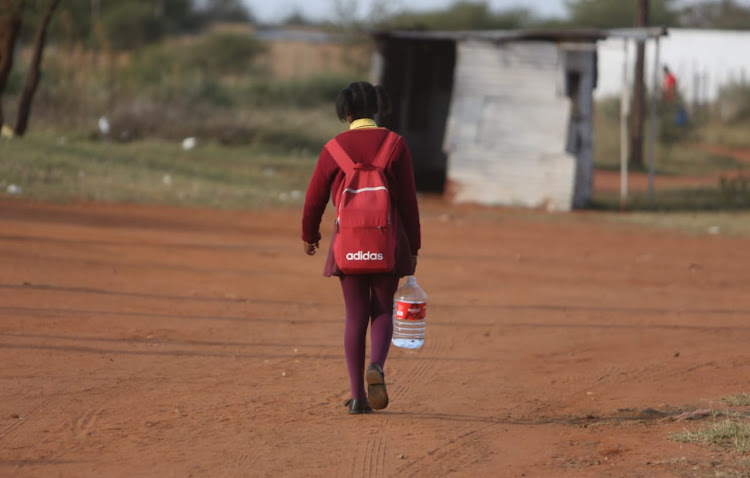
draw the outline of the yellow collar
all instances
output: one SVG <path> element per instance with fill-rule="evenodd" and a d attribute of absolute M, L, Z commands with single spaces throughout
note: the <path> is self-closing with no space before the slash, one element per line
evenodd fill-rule
<path fill-rule="evenodd" d="M 367 118 L 362 118 L 352 121 L 350 124 L 350 130 L 356 129 L 369 128 L 377 128 L 377 124 L 373 119 Z"/>

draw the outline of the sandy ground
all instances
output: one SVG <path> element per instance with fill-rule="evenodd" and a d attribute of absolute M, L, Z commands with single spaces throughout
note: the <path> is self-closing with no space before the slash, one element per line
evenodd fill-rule
<path fill-rule="evenodd" d="M 709 424 L 707 420 L 679 420 L 680 414 L 705 409 L 724 409 L 720 397 L 750 391 L 750 241 L 710 236 L 694 236 L 601 223 L 593 213 L 549 217 L 512 211 L 448 207 L 432 200 L 422 202 L 424 243 L 417 277 L 429 296 L 427 336 L 423 350 L 408 352 L 392 348 L 385 370 L 392 405 L 370 416 L 347 416 L 348 384 L 343 356 L 343 312 L 338 281 L 321 277 L 324 255 L 305 257 L 299 237 L 299 211 L 236 212 L 93 204 L 57 206 L 5 200 L 0 205 L 0 476 L 122 477 L 143 476 L 378 477 L 382 476 L 553 477 L 704 477 L 729 469 L 748 477 L 750 457 L 713 448 L 671 441 L 668 434 Z"/>

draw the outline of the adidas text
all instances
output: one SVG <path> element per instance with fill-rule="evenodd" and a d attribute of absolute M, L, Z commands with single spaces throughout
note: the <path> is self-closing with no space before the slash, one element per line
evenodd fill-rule
<path fill-rule="evenodd" d="M 350 261 L 383 261 L 383 253 L 357 251 L 359 252 L 353 253 L 348 253 L 345 258 Z"/>

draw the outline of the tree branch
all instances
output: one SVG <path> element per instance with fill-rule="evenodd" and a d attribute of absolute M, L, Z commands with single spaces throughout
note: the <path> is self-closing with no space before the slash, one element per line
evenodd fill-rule
<path fill-rule="evenodd" d="M 36 33 L 34 45 L 33 56 L 28 77 L 19 105 L 17 124 L 16 123 L 15 134 L 19 136 L 23 136 L 27 128 L 32 100 L 38 86 L 40 74 L 40 69 L 46 37 L 47 30 L 55 9 L 59 3 L 59 0 L 51 0 L 45 12 L 41 23 Z"/>
<path fill-rule="evenodd" d="M 0 0 L 0 129 L 4 123 L 4 118 L 1 99 L 7 84 L 13 64 L 14 47 L 22 25 L 22 18 L 25 5 L 25 0 Z"/>

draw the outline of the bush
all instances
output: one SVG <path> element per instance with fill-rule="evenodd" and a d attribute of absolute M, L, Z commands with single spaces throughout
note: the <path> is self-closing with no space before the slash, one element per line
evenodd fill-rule
<path fill-rule="evenodd" d="M 719 186 L 722 198 L 726 205 L 745 205 L 750 204 L 750 177 L 741 173 L 733 176 L 721 175 Z"/>
<path fill-rule="evenodd" d="M 688 138 L 689 134 L 692 129 L 693 121 L 689 116 L 683 100 L 682 96 L 678 95 L 674 101 L 662 101 L 659 107 L 660 126 L 659 133 L 662 144 L 667 145 L 671 145 Z"/>
<path fill-rule="evenodd" d="M 221 33 L 209 35 L 191 49 L 192 64 L 194 67 L 213 74 L 248 74 L 254 70 L 253 63 L 257 56 L 266 50 L 266 46 L 257 40 L 244 35 Z"/>
<path fill-rule="evenodd" d="M 248 35 L 219 33 L 190 37 L 181 37 L 167 40 L 129 52 L 96 54 L 79 48 L 51 48 L 45 58 L 44 77 L 35 106 L 37 121 L 58 128 L 84 128 L 89 131 L 96 129 L 97 119 L 106 115 L 111 125 L 110 138 L 126 141 L 142 138 L 157 137 L 172 140 L 194 135 L 228 144 L 269 143 L 310 150 L 316 149 L 318 141 L 301 140 L 297 131 L 289 137 L 284 136 L 284 131 L 266 128 L 259 132 L 257 125 L 269 112 L 282 111 L 285 116 L 291 111 L 323 109 L 335 118 L 333 107 L 337 93 L 355 78 L 353 74 L 324 75 L 316 77 L 278 82 L 261 71 L 256 60 L 265 48 L 265 44 Z M 11 95 L 10 107 L 17 103 L 17 95 L 22 87 L 22 73 L 30 55 L 24 52 L 19 57 L 19 68 L 14 69 L 8 90 Z"/>
<path fill-rule="evenodd" d="M 230 75 L 248 75 L 256 71 L 255 60 L 259 54 L 265 51 L 265 46 L 258 41 L 245 35 L 229 34 L 215 34 L 200 38 L 196 43 L 172 42 L 154 45 L 140 51 L 135 54 L 129 67 L 124 73 L 128 80 L 135 82 L 141 87 L 166 82 L 173 82 L 185 77 L 204 76 L 218 79 Z"/>
<path fill-rule="evenodd" d="M 381 23 L 380 28 L 415 28 L 437 30 L 479 30 L 523 28 L 534 24 L 536 20 L 531 10 L 521 7 L 510 9 L 500 13 L 492 12 L 488 3 L 483 1 L 458 1 L 446 9 L 423 12 L 405 12 L 394 16 Z"/>
<path fill-rule="evenodd" d="M 750 84 L 737 83 L 733 83 L 721 88 L 719 92 L 718 102 L 720 115 L 723 122 L 734 124 L 750 121 Z"/>
<path fill-rule="evenodd" d="M 244 104 L 255 106 L 267 106 L 310 107 L 328 103 L 334 105 L 338 92 L 354 80 L 346 75 L 326 75 L 302 79 L 289 80 L 281 82 L 256 81 L 240 87 L 238 94 Z"/>
<path fill-rule="evenodd" d="M 153 45 L 135 53 L 130 63 L 119 75 L 119 91 L 122 96 L 149 99 L 160 102 L 175 102 L 182 105 L 201 103 L 219 106 L 232 106 L 237 102 L 236 94 L 228 85 L 236 83 L 238 78 L 249 77 L 255 74 L 255 59 L 265 49 L 264 45 L 254 39 L 244 35 L 228 34 L 214 34 L 199 39 L 195 42 L 170 42 Z"/>
<path fill-rule="evenodd" d="M 111 46 L 118 50 L 132 50 L 143 46 L 160 38 L 163 33 L 163 24 L 155 17 L 153 7 L 146 4 L 131 2 L 122 2 L 106 12 L 101 21 L 105 34 Z"/>

